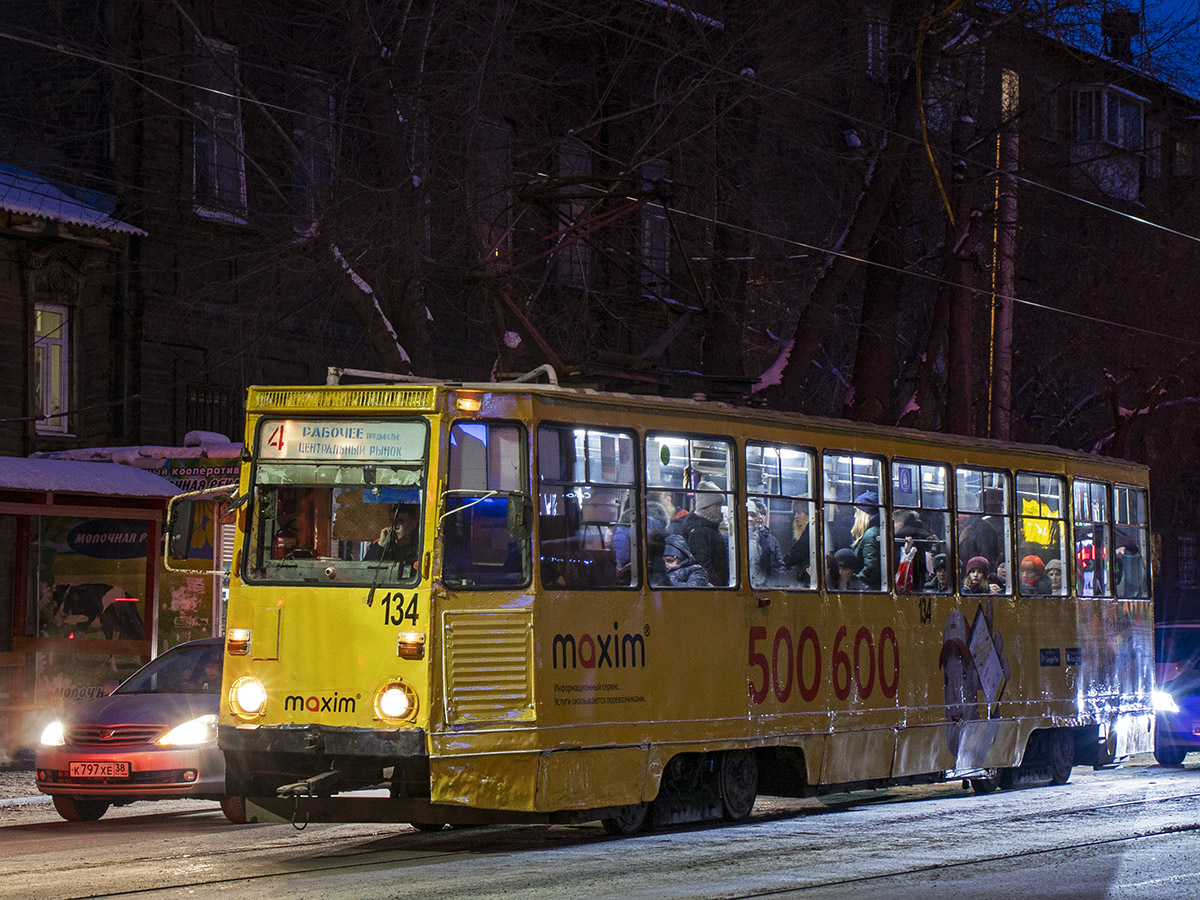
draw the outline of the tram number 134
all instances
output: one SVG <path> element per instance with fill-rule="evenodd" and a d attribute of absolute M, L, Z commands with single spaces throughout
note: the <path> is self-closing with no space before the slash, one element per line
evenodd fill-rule
<path fill-rule="evenodd" d="M 780 703 L 787 703 L 795 688 L 805 702 L 812 702 L 818 694 L 825 673 L 821 642 L 813 626 L 806 626 L 794 641 L 788 626 L 778 627 L 769 645 L 767 627 L 751 626 L 749 634 L 750 697 L 755 704 L 764 703 L 770 691 Z M 843 624 L 834 636 L 829 664 L 833 690 L 838 700 L 847 700 L 853 687 L 861 700 L 868 700 L 877 689 L 885 698 L 894 699 L 897 693 L 900 667 L 898 643 L 894 629 L 885 626 L 876 638 L 867 627 L 860 627 L 851 638 L 847 627 Z"/>

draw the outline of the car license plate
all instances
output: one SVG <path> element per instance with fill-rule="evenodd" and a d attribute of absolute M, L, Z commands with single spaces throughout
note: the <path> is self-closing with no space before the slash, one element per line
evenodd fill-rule
<path fill-rule="evenodd" d="M 69 773 L 71 778 L 128 778 L 130 773 L 128 761 L 71 761 L 69 765 Z"/>

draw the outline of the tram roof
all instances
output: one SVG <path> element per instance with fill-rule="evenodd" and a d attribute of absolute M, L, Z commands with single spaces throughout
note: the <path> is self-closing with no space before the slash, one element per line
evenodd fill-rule
<path fill-rule="evenodd" d="M 583 406 L 618 406 L 624 409 L 668 410 L 712 418 L 758 422 L 770 425 L 789 424 L 810 431 L 833 435 L 855 435 L 875 441 L 897 440 L 963 450 L 1076 459 L 1097 465 L 1147 471 L 1148 466 L 1134 461 L 1046 444 L 1032 444 L 861 422 L 761 407 L 741 406 L 725 401 L 603 391 L 585 387 L 524 381 L 464 382 L 409 378 L 402 380 L 316 386 L 251 386 L 246 410 L 261 413 L 283 410 L 268 399 L 294 392 L 323 396 L 326 400 L 306 412 L 323 413 L 361 412 L 370 409 L 387 409 L 391 404 L 382 401 L 383 395 L 413 393 L 427 395 L 426 406 L 432 411 L 436 406 L 435 395 L 459 391 L 498 394 L 523 394 L 535 398 L 578 401 Z M 346 397 L 364 391 L 374 396 L 375 402 L 343 408 L 328 402 L 329 394 L 345 392 Z"/>

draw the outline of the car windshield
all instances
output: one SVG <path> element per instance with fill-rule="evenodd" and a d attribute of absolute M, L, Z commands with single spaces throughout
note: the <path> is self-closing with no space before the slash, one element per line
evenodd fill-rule
<path fill-rule="evenodd" d="M 220 689 L 222 662 L 222 648 L 220 644 L 201 644 L 197 645 L 182 645 L 167 651 L 137 671 L 113 692 L 119 694 L 152 693 L 183 693 L 200 694 L 217 693 Z"/>

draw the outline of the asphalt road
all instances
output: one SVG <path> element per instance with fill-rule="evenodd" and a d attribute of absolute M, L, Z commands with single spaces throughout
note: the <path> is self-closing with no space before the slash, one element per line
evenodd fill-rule
<path fill-rule="evenodd" d="M 882 897 L 921 900 L 937 897 L 1173 900 L 1200 896 L 1200 755 L 1184 769 L 1164 769 L 1145 756 L 1118 770 L 1075 769 L 1070 784 L 977 796 L 955 783 L 796 800 L 760 799 L 751 821 L 742 825 L 699 827 L 621 839 L 608 837 L 599 826 L 502 826 L 423 833 L 397 825 L 228 825 L 215 803 L 183 802 L 141 804 L 114 810 L 96 823 L 63 823 L 46 803 L 0 806 L 0 898 L 165 897 L 310 898 L 447 898 L 451 900 L 542 900 L 567 897 L 622 900 Z"/>

